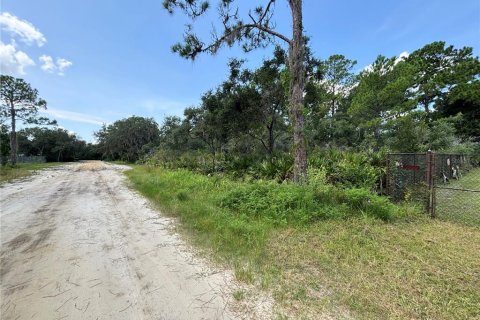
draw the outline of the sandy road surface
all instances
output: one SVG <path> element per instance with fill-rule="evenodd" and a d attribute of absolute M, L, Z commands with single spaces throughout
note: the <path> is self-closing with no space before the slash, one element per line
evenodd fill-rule
<path fill-rule="evenodd" d="M 171 230 L 172 222 L 151 209 L 145 200 L 126 186 L 121 172 L 125 167 L 105 164 L 102 170 L 83 170 L 76 164 L 46 170 L 29 180 L 2 185 L 0 189 L 1 221 L 1 319 L 226 319 L 235 318 L 230 309 L 231 294 L 225 293 L 231 278 L 225 271 L 213 271 L 192 255 Z"/>

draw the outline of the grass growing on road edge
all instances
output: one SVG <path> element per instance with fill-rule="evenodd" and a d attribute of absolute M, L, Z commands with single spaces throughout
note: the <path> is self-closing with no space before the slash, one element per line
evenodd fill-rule
<path fill-rule="evenodd" d="M 47 168 L 58 166 L 65 163 L 53 162 L 47 163 L 26 163 L 18 164 L 14 166 L 8 165 L 4 166 L 0 166 L 0 183 L 7 182 L 16 179 L 23 178 L 27 177 L 31 175 L 37 170 L 41 170 Z"/>
<path fill-rule="evenodd" d="M 324 313 L 339 318 L 351 316 L 358 318 L 413 318 L 458 319 L 479 317 L 480 294 L 477 289 L 480 285 L 480 229 L 444 221 L 433 221 L 417 214 L 415 209 L 392 205 L 377 197 L 366 195 L 363 190 L 346 191 L 319 185 L 302 187 L 291 185 L 280 185 L 267 182 L 234 182 L 217 176 L 207 177 L 182 170 L 174 171 L 135 165 L 127 175 L 139 191 L 152 200 L 166 213 L 179 218 L 183 230 L 193 242 L 211 251 L 215 257 L 230 264 L 234 269 L 237 279 L 270 291 L 280 306 L 279 314 L 296 318 L 316 318 Z M 243 299 L 245 292 L 235 294 L 237 300 Z"/>

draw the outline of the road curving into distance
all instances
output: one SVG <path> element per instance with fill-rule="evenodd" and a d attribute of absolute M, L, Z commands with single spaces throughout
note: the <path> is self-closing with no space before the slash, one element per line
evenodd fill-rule
<path fill-rule="evenodd" d="M 1 318 L 5 320 L 30 319 L 217 319 L 256 318 L 233 311 L 231 271 L 211 269 L 202 259 L 195 256 L 173 231 L 173 220 L 160 216 L 145 199 L 127 187 L 122 172 L 129 167 L 98 162 L 77 163 L 45 170 L 27 180 L 4 184 L 0 187 L 1 229 Z"/>

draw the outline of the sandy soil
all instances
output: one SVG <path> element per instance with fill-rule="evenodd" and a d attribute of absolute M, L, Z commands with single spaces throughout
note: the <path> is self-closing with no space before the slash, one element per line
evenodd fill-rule
<path fill-rule="evenodd" d="M 1 319 L 215 319 L 258 318 L 239 310 L 232 301 L 232 272 L 210 268 L 205 262 L 194 255 L 172 230 L 173 222 L 152 209 L 147 201 L 126 186 L 122 171 L 129 167 L 99 163 L 93 165 L 89 163 L 70 165 L 49 169 L 25 181 L 4 184 L 0 190 L 1 220 L 0 232 L 1 244 Z"/>

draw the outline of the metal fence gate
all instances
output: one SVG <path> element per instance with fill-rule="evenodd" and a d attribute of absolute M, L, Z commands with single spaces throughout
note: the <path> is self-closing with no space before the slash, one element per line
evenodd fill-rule
<path fill-rule="evenodd" d="M 425 204 L 425 208 L 432 217 L 437 217 L 448 220 L 457 221 L 480 226 L 480 168 L 474 166 L 467 156 L 459 154 L 444 154 L 428 152 L 429 153 L 407 153 L 389 154 L 387 158 L 386 183 L 387 192 L 393 200 L 398 201 L 406 200 L 419 202 Z"/>
<path fill-rule="evenodd" d="M 430 214 L 439 218 L 447 220 L 462 222 L 467 224 L 480 226 L 480 168 L 474 167 L 468 159 L 461 155 L 439 154 L 435 154 L 434 159 L 435 172 L 432 191 L 434 200 L 430 209 Z"/>

